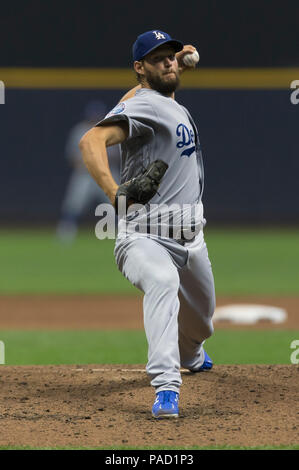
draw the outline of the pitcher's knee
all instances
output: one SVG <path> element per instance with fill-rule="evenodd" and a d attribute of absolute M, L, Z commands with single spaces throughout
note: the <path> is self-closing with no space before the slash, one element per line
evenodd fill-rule
<path fill-rule="evenodd" d="M 211 299 L 209 303 L 209 308 L 208 315 L 211 319 L 213 315 L 214 315 L 216 307 L 216 303 L 215 299 Z"/>
<path fill-rule="evenodd" d="M 153 271 L 147 270 L 145 268 L 143 276 L 147 276 L 147 282 L 148 286 L 164 291 L 172 290 L 177 292 L 179 288 L 179 277 L 177 271 L 173 269 L 168 270 L 161 267 Z"/>
<path fill-rule="evenodd" d="M 214 314 L 216 308 L 216 304 L 215 297 L 213 296 L 208 298 L 207 298 L 203 309 L 204 311 L 204 316 L 209 320 L 211 319 Z"/>
<path fill-rule="evenodd" d="M 179 287 L 179 277 L 176 271 L 172 270 L 171 271 L 167 271 L 163 269 L 159 269 L 161 270 L 155 272 L 153 278 L 152 276 L 152 281 L 163 290 L 173 290 L 178 291 Z"/>
<path fill-rule="evenodd" d="M 198 342 L 201 342 L 209 338 L 213 334 L 214 330 L 214 328 L 211 320 L 205 320 L 203 321 L 202 321 L 200 326 L 197 330 L 196 328 L 196 333 L 198 334 L 197 339 Z M 193 337 L 195 337 L 197 335 L 193 333 Z"/>
<path fill-rule="evenodd" d="M 211 335 L 212 337 L 213 331 L 214 333 L 214 328 L 212 323 L 211 321 L 209 322 L 205 325 L 205 329 L 204 336 L 205 334 L 205 339 L 208 339 Z"/>
<path fill-rule="evenodd" d="M 204 318 L 202 322 L 199 330 L 201 338 L 201 341 L 208 339 L 213 334 L 214 330 L 213 324 L 211 318 Z"/>

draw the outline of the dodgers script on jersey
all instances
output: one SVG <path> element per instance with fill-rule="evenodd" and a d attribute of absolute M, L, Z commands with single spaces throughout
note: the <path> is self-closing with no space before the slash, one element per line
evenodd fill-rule
<path fill-rule="evenodd" d="M 188 111 L 173 99 L 151 89 L 142 88 L 136 92 L 135 96 L 125 102 L 119 103 L 98 125 L 126 120 L 129 127 L 129 137 L 121 144 L 122 156 L 121 183 L 127 181 L 141 173 L 150 163 L 157 159 L 161 159 L 169 165 L 159 188 L 159 191 L 144 208 L 133 213 L 127 218 L 139 224 L 139 229 L 152 224 L 159 212 L 159 224 L 167 226 L 169 222 L 169 210 L 172 215 L 172 222 L 174 226 L 181 226 L 183 219 L 184 227 L 191 226 L 191 223 L 201 229 L 204 224 L 203 209 L 201 199 L 203 188 L 203 166 L 198 133 L 195 125 Z M 122 227 L 121 222 L 119 226 L 120 232 Z"/>

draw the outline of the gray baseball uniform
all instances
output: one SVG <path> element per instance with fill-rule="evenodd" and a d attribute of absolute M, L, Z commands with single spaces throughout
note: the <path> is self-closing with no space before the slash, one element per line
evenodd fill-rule
<path fill-rule="evenodd" d="M 115 256 L 119 269 L 130 282 L 144 292 L 144 325 L 149 347 L 147 369 L 152 385 L 157 391 L 170 390 L 178 392 L 181 384 L 180 366 L 193 370 L 201 366 L 204 360 L 202 344 L 213 332 L 212 317 L 215 307 L 215 295 L 213 275 L 203 234 L 205 222 L 201 197 L 203 189 L 204 174 L 198 133 L 195 125 L 188 111 L 174 100 L 154 90 L 141 88 L 134 97 L 116 106 L 98 125 L 126 120 L 129 126 L 129 136 L 122 145 L 122 161 L 121 182 L 127 181 L 138 174 L 151 162 L 157 159 L 165 161 L 169 166 L 159 187 L 159 191 L 143 209 L 131 211 L 130 215 L 121 219 L 115 247 Z"/>

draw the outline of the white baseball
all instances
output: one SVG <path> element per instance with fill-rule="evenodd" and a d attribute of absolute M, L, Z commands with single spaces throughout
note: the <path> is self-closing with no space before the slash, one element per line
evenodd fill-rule
<path fill-rule="evenodd" d="M 183 59 L 184 64 L 189 67 L 196 65 L 199 61 L 199 55 L 197 51 L 192 52 L 194 53 L 189 53 L 184 56 Z"/>

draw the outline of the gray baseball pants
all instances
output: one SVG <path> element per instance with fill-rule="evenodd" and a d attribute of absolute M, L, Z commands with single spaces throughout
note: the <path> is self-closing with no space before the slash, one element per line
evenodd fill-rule
<path fill-rule="evenodd" d="M 148 343 L 148 361 L 146 369 L 151 380 L 151 384 L 158 392 L 164 390 L 172 390 L 178 392 L 182 382 L 180 371 L 180 367 L 194 370 L 201 366 L 204 360 L 203 343 L 213 332 L 212 318 L 215 308 L 215 291 L 212 270 L 202 230 L 194 240 L 183 245 L 174 240 L 135 233 L 122 238 L 117 238 L 114 253 L 119 269 L 130 282 L 144 293 L 143 306 L 145 331 Z"/>

